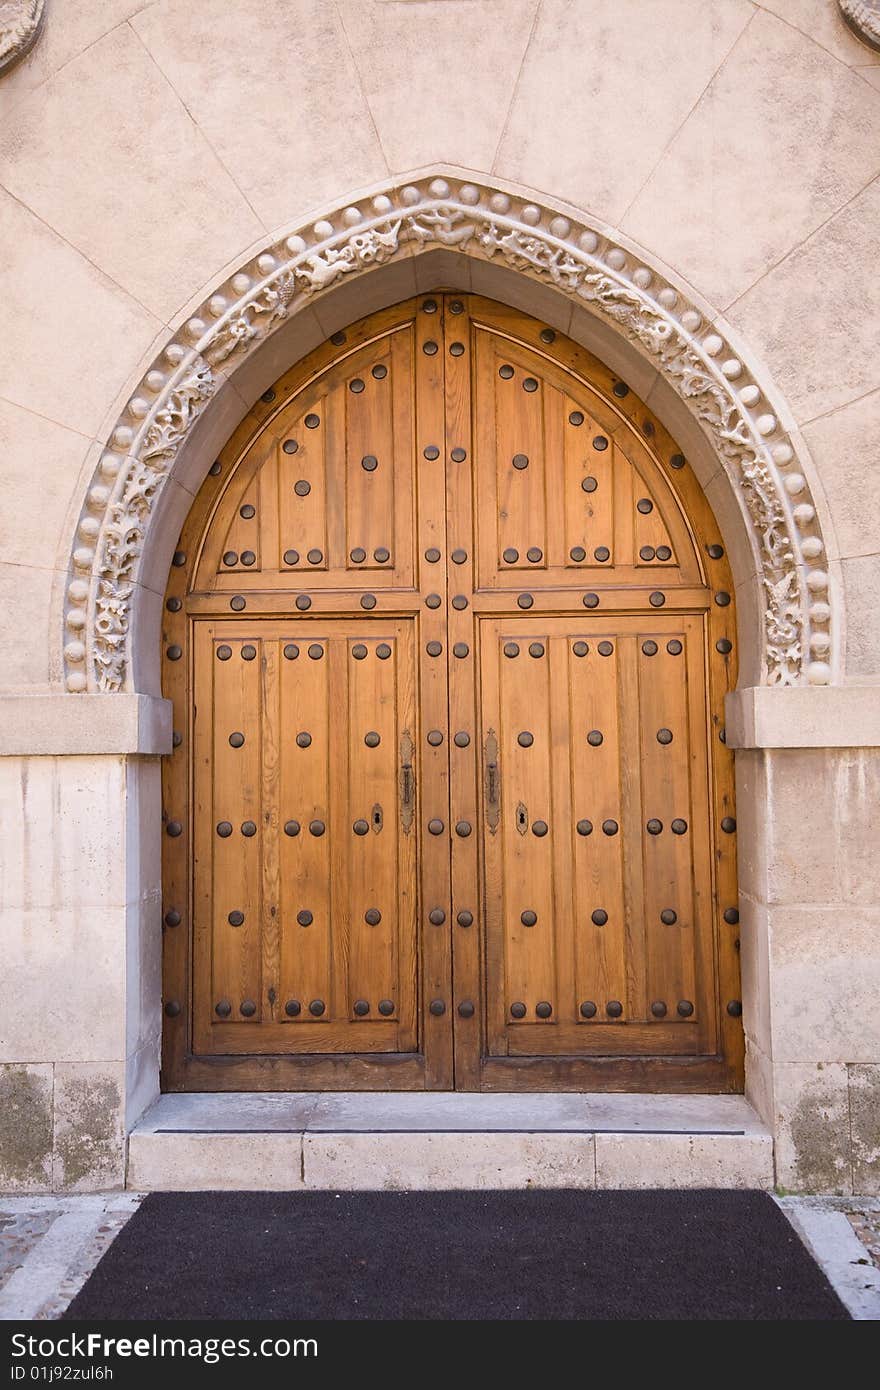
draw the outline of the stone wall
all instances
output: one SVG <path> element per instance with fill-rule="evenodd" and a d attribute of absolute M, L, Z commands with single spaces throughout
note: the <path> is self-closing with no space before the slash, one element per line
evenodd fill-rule
<path fill-rule="evenodd" d="M 448 168 L 564 203 L 641 247 L 719 313 L 780 391 L 809 465 L 835 599 L 845 624 L 835 688 L 742 693 L 729 721 L 738 745 L 742 939 L 750 1096 L 776 1131 L 779 1183 L 790 1188 L 870 1192 L 880 1189 L 880 1042 L 876 1021 L 878 879 L 869 826 L 880 773 L 880 554 L 875 521 L 880 501 L 880 282 L 874 270 L 880 202 L 880 59 L 843 25 L 833 0 L 589 0 L 337 0 L 232 0 L 209 9 L 180 0 L 57 0 L 34 49 L 0 79 L 0 289 L 6 313 L 0 344 L 0 490 L 6 524 L 0 556 L 2 838 L 0 842 L 0 1115 L 4 1116 L 2 1182 L 19 1190 L 122 1183 L 125 1130 L 156 1091 L 159 1014 L 158 760 L 168 735 L 159 701 L 62 694 L 63 608 L 77 523 L 107 437 L 153 357 L 218 282 L 275 232 L 420 171 Z M 259 386 L 254 374 L 216 408 L 212 430 L 228 432 Z M 760 625 L 759 601 L 743 578 L 741 619 Z M 153 594 L 153 622 L 164 581 L 160 565 L 149 581 Z"/>

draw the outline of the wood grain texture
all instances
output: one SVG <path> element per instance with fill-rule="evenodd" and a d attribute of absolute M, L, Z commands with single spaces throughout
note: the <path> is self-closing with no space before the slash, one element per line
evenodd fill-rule
<path fill-rule="evenodd" d="M 285 374 L 241 423 L 199 492 L 179 544 L 185 561 L 171 568 L 165 611 L 166 686 L 179 739 L 163 770 L 164 818 L 182 828 L 164 837 L 165 1088 L 742 1089 L 735 848 L 732 757 L 723 741 L 723 697 L 737 677 L 732 575 L 705 497 L 664 425 L 596 358 L 523 314 L 475 296 L 434 293 L 362 320 Z"/>

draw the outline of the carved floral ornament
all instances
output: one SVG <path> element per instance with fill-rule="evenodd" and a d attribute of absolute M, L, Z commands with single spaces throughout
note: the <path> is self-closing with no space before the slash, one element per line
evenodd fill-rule
<path fill-rule="evenodd" d="M 838 7 L 845 22 L 854 34 L 873 50 L 880 51 L 880 0 L 838 0 Z"/>
<path fill-rule="evenodd" d="M 45 16 L 45 0 L 0 0 L 0 76 L 27 55 L 39 38 Z"/>
<path fill-rule="evenodd" d="M 739 493 L 751 525 L 765 598 L 763 654 L 764 682 L 771 685 L 828 684 L 831 679 L 831 608 L 824 546 L 805 476 L 765 391 L 713 323 L 670 282 L 606 234 L 549 209 L 483 185 L 426 178 L 365 199 L 272 244 L 220 286 L 172 339 L 142 380 L 112 434 L 88 492 L 72 556 L 65 616 L 66 687 L 70 692 L 130 690 L 129 630 L 134 587 L 156 499 L 195 420 L 208 406 L 215 388 L 214 368 L 254 350 L 296 309 L 338 282 L 405 255 L 434 247 L 451 247 L 485 259 L 497 258 L 611 319 L 619 331 L 646 350 L 704 428 Z"/>

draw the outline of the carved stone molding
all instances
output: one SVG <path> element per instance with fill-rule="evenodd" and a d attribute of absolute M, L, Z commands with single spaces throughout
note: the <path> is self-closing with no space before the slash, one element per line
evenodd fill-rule
<path fill-rule="evenodd" d="M 880 52 L 880 0 L 838 0 L 838 6 L 844 20 L 852 32 L 863 42 L 874 50 Z"/>
<path fill-rule="evenodd" d="M 10 69 L 32 49 L 40 35 L 45 15 L 46 0 L 0 0 L 0 76 Z"/>
<path fill-rule="evenodd" d="M 709 312 L 690 301 L 679 286 L 608 232 L 519 196 L 474 182 L 427 176 L 363 198 L 320 221 L 275 240 L 221 284 L 169 342 L 140 383 L 112 433 L 88 492 L 72 553 L 65 612 L 66 687 L 70 692 L 130 690 L 129 630 L 134 588 L 155 502 L 194 421 L 211 403 L 217 366 L 241 360 L 295 312 L 334 285 L 394 259 L 443 246 L 486 260 L 497 259 L 611 320 L 620 333 L 639 345 L 678 392 L 720 456 L 749 520 L 764 593 L 762 681 L 769 685 L 829 684 L 832 678 L 832 611 L 824 544 L 806 478 L 771 398 L 771 388 L 731 346 Z"/>

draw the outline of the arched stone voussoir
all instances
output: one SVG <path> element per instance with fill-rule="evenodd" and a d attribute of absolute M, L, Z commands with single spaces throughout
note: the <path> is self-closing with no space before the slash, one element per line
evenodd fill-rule
<path fill-rule="evenodd" d="M 376 296 L 388 304 L 424 287 L 421 259 L 468 267 L 460 286 L 489 294 L 488 268 L 504 267 L 521 286 L 533 314 L 545 299 L 548 317 L 561 327 L 592 321 L 606 348 L 598 351 L 616 372 L 630 364 L 639 376 L 632 385 L 646 394 L 652 375 L 685 406 L 692 436 L 707 440 L 731 486 L 754 562 L 760 681 L 769 685 L 831 684 L 837 667 L 837 632 L 823 537 L 809 486 L 810 467 L 800 460 L 785 408 L 762 367 L 753 370 L 745 353 L 734 350 L 719 316 L 644 252 L 586 216 L 548 206 L 529 194 L 468 179 L 427 174 L 357 198 L 307 227 L 288 229 L 223 280 L 176 331 L 136 388 L 112 433 L 87 493 L 72 549 L 66 600 L 64 644 L 67 690 L 111 692 L 138 688 L 131 647 L 145 556 L 149 570 L 174 542 L 151 534 L 161 523 L 160 495 L 170 477 L 192 492 L 211 463 L 207 442 L 252 400 L 265 368 L 278 374 L 289 362 L 300 314 L 307 342 L 341 312 L 341 301 L 352 299 L 348 321 L 370 311 Z"/>

